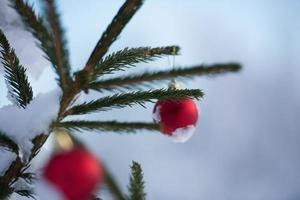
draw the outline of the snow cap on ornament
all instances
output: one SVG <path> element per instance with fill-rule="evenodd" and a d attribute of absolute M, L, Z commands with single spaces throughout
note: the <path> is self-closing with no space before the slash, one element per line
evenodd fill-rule
<path fill-rule="evenodd" d="M 160 123 L 161 129 L 164 134 L 171 137 L 174 142 L 186 142 L 194 134 L 195 130 L 196 123 L 198 118 L 198 113 L 196 105 L 192 99 L 178 99 L 176 100 L 161 100 L 157 102 L 154 108 L 153 115 L 155 122 Z"/>
<path fill-rule="evenodd" d="M 71 148 L 67 148 L 67 149 L 56 152 L 49 161 L 44 170 L 43 177 L 47 183 L 53 188 L 61 194 L 64 198 L 63 200 L 89 200 L 92 194 L 102 181 L 103 175 L 103 169 L 101 163 L 87 150 L 84 147 L 75 145 Z"/>

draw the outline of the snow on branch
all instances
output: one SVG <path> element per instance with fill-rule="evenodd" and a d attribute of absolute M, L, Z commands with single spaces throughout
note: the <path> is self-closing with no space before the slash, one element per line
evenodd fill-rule
<path fill-rule="evenodd" d="M 16 159 L 17 155 L 14 153 L 8 150 L 1 147 L 0 150 L 0 157 L 2 161 L 6 161 L 4 162 L 0 162 L 0 176 L 3 176 L 5 172 L 6 172 L 9 167 L 11 163 L 12 162 Z"/>
<path fill-rule="evenodd" d="M 12 49 L 6 37 L 0 28 L 0 59 L 4 67 L 5 75 L 5 79 L 7 84 L 8 90 L 8 96 L 11 101 L 20 107 L 26 107 L 27 104 L 32 100 L 33 94 L 32 89 L 29 82 L 26 74 L 26 70 L 20 63 L 18 58 L 15 53 L 15 52 L 13 48 Z"/>
<path fill-rule="evenodd" d="M 30 155 L 33 145 L 32 140 L 37 136 L 43 133 L 48 134 L 49 130 L 49 126 L 52 121 L 56 118 L 58 113 L 61 93 L 60 90 L 55 90 L 44 94 L 40 94 L 35 98 L 31 101 L 25 109 L 21 109 L 14 105 L 10 105 L 0 108 L 0 129 L 4 134 L 18 145 L 19 149 L 20 156 L 26 163 Z"/>

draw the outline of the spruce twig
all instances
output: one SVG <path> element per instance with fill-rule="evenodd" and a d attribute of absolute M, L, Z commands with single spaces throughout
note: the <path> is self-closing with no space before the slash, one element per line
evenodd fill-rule
<path fill-rule="evenodd" d="M 102 35 L 100 39 L 97 43 L 93 51 L 90 56 L 84 69 L 84 70 L 88 72 L 88 74 L 92 71 L 98 62 L 106 53 L 111 45 L 117 38 L 123 29 L 137 11 L 141 6 L 143 2 L 143 0 L 126 0 L 126 1 L 119 10 L 118 12 Z"/>
<path fill-rule="evenodd" d="M 23 172 L 20 176 L 20 178 L 24 179 L 28 184 L 33 184 L 33 183 L 36 179 L 36 174 L 31 172 Z"/>
<path fill-rule="evenodd" d="M 13 188 L 11 188 L 11 186 L 7 184 L 6 183 L 1 181 L 1 178 L 0 180 L 0 199 L 3 200 L 7 200 L 11 195 L 14 191 L 13 192 Z"/>
<path fill-rule="evenodd" d="M 143 180 L 143 175 L 141 167 L 139 163 L 133 161 L 131 168 L 131 173 L 129 187 L 128 185 L 129 194 L 127 198 L 127 200 L 145 200 L 146 198 L 146 194 L 144 190 L 145 186 L 145 184 Z"/>
<path fill-rule="evenodd" d="M 43 18 L 35 14 L 33 7 L 27 2 L 23 0 L 10 0 L 12 3 L 12 5 L 21 17 L 22 20 L 25 25 L 26 29 L 31 32 L 38 42 L 38 46 L 42 49 L 45 54 L 46 58 L 51 62 L 53 67 L 55 71 L 59 77 L 59 85 L 65 88 L 67 84 L 65 84 L 66 80 L 70 80 L 69 69 L 69 65 L 67 61 L 68 53 L 64 46 L 66 42 L 63 36 L 63 31 L 58 21 L 59 16 L 56 11 L 53 11 L 49 23 L 53 31 L 54 30 L 52 34 L 50 34 L 44 22 Z M 52 8 L 55 9 L 54 3 Z"/>
<path fill-rule="evenodd" d="M 105 111 L 111 108 L 122 108 L 127 106 L 131 106 L 137 104 L 143 105 L 143 103 L 148 102 L 152 102 L 153 99 L 169 99 L 192 98 L 200 98 L 204 95 L 202 91 L 198 89 L 194 89 L 172 90 L 160 89 L 158 90 L 154 90 L 133 92 L 127 93 L 116 94 L 112 96 L 109 96 L 101 98 L 100 99 L 88 102 L 75 106 L 71 108 L 65 112 L 64 116 L 73 115 L 85 114 L 97 111 Z"/>
<path fill-rule="evenodd" d="M 64 91 L 68 91 L 67 90 L 70 85 L 72 78 L 71 80 L 70 71 L 70 67 L 67 48 L 66 47 L 66 43 L 67 43 L 64 35 L 64 31 L 60 22 L 60 16 L 57 10 L 57 8 L 55 4 L 55 0 L 46 0 L 46 9 L 47 17 L 50 27 L 52 38 L 53 44 L 54 42 L 55 54 L 55 58 L 57 66 L 56 66 L 59 77 L 60 84 L 63 90 Z"/>
<path fill-rule="evenodd" d="M 23 189 L 21 190 L 15 190 L 14 192 L 22 196 L 24 196 L 28 198 L 36 199 L 34 195 L 34 194 L 33 190 L 29 190 Z"/>
<path fill-rule="evenodd" d="M 142 63 L 140 62 L 146 63 L 150 61 L 152 61 L 156 58 L 165 55 L 177 55 L 179 50 L 179 46 L 165 46 L 167 47 L 162 47 L 152 48 L 148 47 L 130 48 L 126 48 L 122 50 L 113 53 L 100 60 L 98 64 L 95 67 L 91 80 L 95 80 L 100 76 L 104 74 L 110 74 L 115 71 L 120 70 L 131 67 L 138 63 Z"/>
<path fill-rule="evenodd" d="M 55 57 L 55 52 L 53 42 L 51 38 L 51 36 L 46 27 L 44 24 L 44 22 L 43 18 L 35 14 L 34 9 L 33 11 L 33 6 L 29 5 L 29 3 L 23 0 L 10 0 L 12 4 L 12 7 L 17 11 L 21 18 L 27 30 L 31 32 L 38 42 L 38 46 L 43 50 L 48 60 L 52 63 L 54 68 L 56 68 L 57 64 Z"/>
<path fill-rule="evenodd" d="M 0 146 L 6 147 L 7 148 L 11 151 L 17 154 L 19 153 L 19 148 L 17 144 L 3 133 L 4 132 L 0 131 Z"/>
<path fill-rule="evenodd" d="M 9 95 L 13 100 L 19 107 L 25 108 L 28 103 L 32 100 L 33 96 L 32 88 L 31 87 L 26 74 L 26 70 L 19 62 L 19 60 L 15 53 L 14 49 L 11 48 L 9 43 L 1 29 L 0 32 L 0 58 L 4 67 L 5 74 L 5 78 L 8 84 L 7 83 Z"/>
<path fill-rule="evenodd" d="M 67 121 L 65 122 L 59 122 L 53 125 L 55 127 L 60 128 L 64 128 L 69 130 L 82 131 L 86 130 L 87 131 L 97 130 L 102 131 L 108 131 L 121 133 L 120 132 L 136 133 L 137 130 L 145 129 L 146 130 L 155 131 L 159 131 L 159 125 L 154 123 L 140 122 L 128 122 L 108 121 Z"/>
<path fill-rule="evenodd" d="M 147 83 L 151 83 L 155 81 L 166 81 L 170 79 L 178 77 L 179 78 L 185 78 L 198 76 L 209 75 L 214 75 L 221 74 L 229 72 L 238 72 L 241 68 L 239 64 L 235 63 L 230 63 L 226 64 L 203 65 L 187 68 L 179 68 L 168 70 L 152 72 L 145 72 L 141 74 L 137 75 L 132 75 L 114 78 L 91 82 L 88 88 L 99 91 L 104 90 L 123 89 L 121 88 L 128 89 L 135 88 L 138 86 L 146 85 Z"/>

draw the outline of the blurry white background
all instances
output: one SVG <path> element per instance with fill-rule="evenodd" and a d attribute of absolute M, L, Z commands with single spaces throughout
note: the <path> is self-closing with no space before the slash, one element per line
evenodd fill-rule
<path fill-rule="evenodd" d="M 177 44 L 182 47 L 181 56 L 176 57 L 176 64 L 180 66 L 191 66 L 197 64 L 236 61 L 243 65 L 243 69 L 240 73 L 214 77 L 201 77 L 181 83 L 185 87 L 203 89 L 206 95 L 203 100 L 197 103 L 200 111 L 200 118 L 196 133 L 191 140 L 183 144 L 173 143 L 161 135 L 148 132 L 142 132 L 136 135 L 120 135 L 112 133 L 85 133 L 79 134 L 89 147 L 111 170 L 125 191 L 129 175 L 129 167 L 132 160 L 140 162 L 144 170 L 148 199 L 173 200 L 198 200 L 202 199 L 217 200 L 296 200 L 300 198 L 300 126 L 299 122 L 300 116 L 300 59 L 298 55 L 300 51 L 300 0 L 251 1 L 225 0 L 220 1 L 194 0 L 187 1 L 179 0 L 148 0 L 127 26 L 110 50 L 114 51 L 125 47 L 158 46 Z M 67 31 L 73 69 L 78 69 L 82 67 L 100 36 L 123 2 L 122 0 L 108 1 L 88 0 L 60 1 L 59 8 L 62 13 L 63 24 Z M 54 74 L 49 64 L 43 59 L 40 50 L 32 48 L 34 44 L 29 33 L 23 32 L 14 13 L 5 7 L 5 0 L 0 1 L 0 26 L 8 35 L 24 65 L 29 66 L 35 94 L 55 88 Z M 93 119 L 101 119 L 140 120 L 151 121 L 152 104 L 147 104 L 148 110 L 137 106 L 127 109 L 119 109 L 94 115 Z M 140 71 L 170 68 L 167 57 L 156 62 L 140 66 L 126 73 L 131 73 Z M 0 92 L 0 104 L 4 105 L 9 103 L 6 99 L 5 92 Z M 6 87 L 1 76 L 1 88 Z M 98 93 L 92 93 L 91 97 L 100 97 Z M 31 0 L 38 8 L 38 0 Z M 156 87 L 166 87 L 162 83 Z M 43 73 L 37 78 L 43 68 Z"/>

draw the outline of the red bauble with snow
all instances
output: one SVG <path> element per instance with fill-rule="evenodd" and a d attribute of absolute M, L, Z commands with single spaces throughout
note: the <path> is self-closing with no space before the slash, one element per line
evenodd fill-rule
<path fill-rule="evenodd" d="M 101 164 L 91 153 L 86 150 L 82 148 L 75 147 L 71 150 L 55 154 L 50 160 L 45 169 L 44 173 L 44 177 L 46 181 L 56 188 L 67 200 L 88 200 L 98 185 L 102 181 L 103 171 Z"/>
<path fill-rule="evenodd" d="M 188 140 L 193 134 L 195 130 L 195 126 L 198 119 L 198 111 L 197 107 L 195 103 L 192 99 L 179 99 L 175 100 L 159 100 L 156 104 L 153 111 L 153 117 L 156 123 L 160 123 L 161 129 L 164 134 L 168 136 L 172 137 L 175 142 L 184 142 Z"/>

